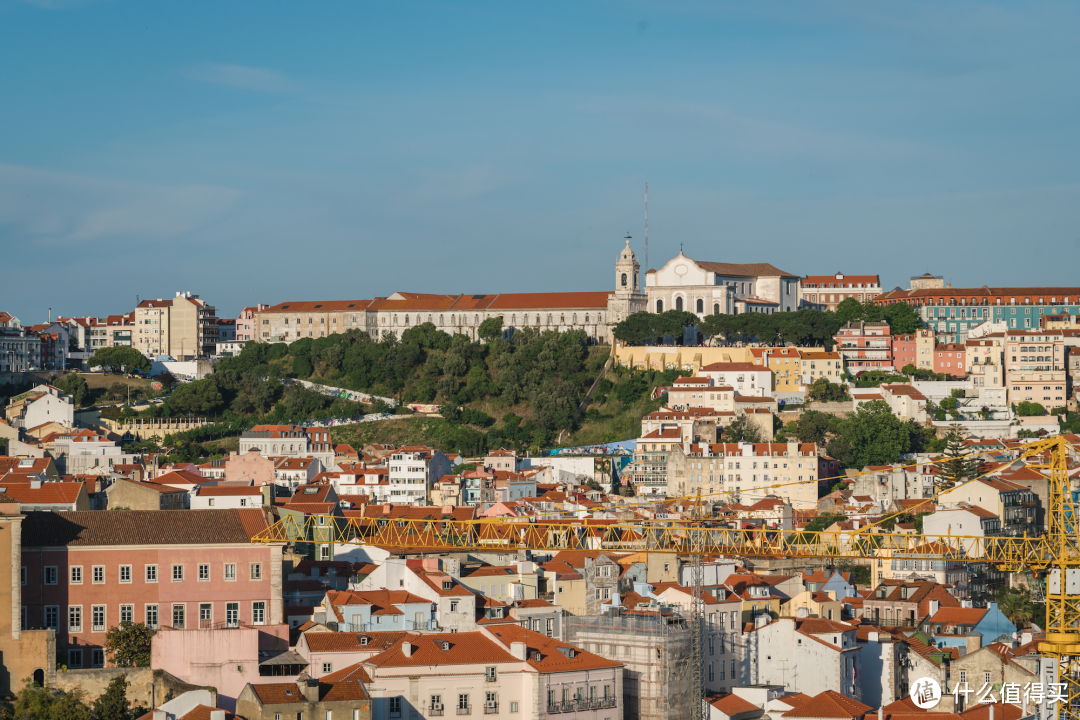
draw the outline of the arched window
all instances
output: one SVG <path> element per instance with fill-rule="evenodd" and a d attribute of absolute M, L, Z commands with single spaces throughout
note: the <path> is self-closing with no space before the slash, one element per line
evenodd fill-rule
<path fill-rule="evenodd" d="M 586 314 L 584 320 L 584 321 L 586 325 L 589 324 L 589 316 L 590 315 Z"/>
<path fill-rule="evenodd" d="M 539 314 L 537 314 L 536 319 L 536 324 L 539 325 L 541 324 L 541 315 Z"/>
<path fill-rule="evenodd" d="M 439 320 L 439 324 L 440 326 L 444 325 L 444 316 L 442 315 L 440 315 Z"/>
<path fill-rule="evenodd" d="M 681 296 L 677 296 L 675 300 L 675 309 L 680 311 L 683 310 L 683 300 Z"/>
<path fill-rule="evenodd" d="M 511 325 L 516 325 L 516 314 L 513 314 L 511 318 Z"/>
<path fill-rule="evenodd" d="M 626 273 L 622 273 L 621 278 L 621 286 L 626 288 L 627 284 L 627 275 Z"/>
<path fill-rule="evenodd" d="M 560 318 L 560 325 L 565 325 L 565 315 L 561 315 Z"/>
<path fill-rule="evenodd" d="M 409 325 L 409 317 L 407 314 L 404 318 L 404 325 L 407 326 Z"/>
<path fill-rule="evenodd" d="M 658 299 L 656 302 L 656 313 L 658 314 L 663 312 L 663 301 Z"/>
<path fill-rule="evenodd" d="M 432 316 L 433 315 L 429 314 L 427 322 L 430 323 L 432 323 Z"/>
<path fill-rule="evenodd" d="M 696 301 L 696 313 L 704 313 L 704 302 L 701 298 Z"/>
<path fill-rule="evenodd" d="M 479 317 L 478 315 L 474 315 L 474 324 L 479 324 Z"/>
<path fill-rule="evenodd" d="M 397 325 L 398 321 L 398 318 L 396 314 L 393 317 L 393 324 L 396 325 Z"/>
<path fill-rule="evenodd" d="M 572 316 L 572 322 L 575 326 L 577 323 L 577 316 L 575 312 Z"/>
<path fill-rule="evenodd" d="M 552 323 L 552 314 L 549 313 L 547 319 L 547 324 L 550 326 Z"/>
<path fill-rule="evenodd" d="M 456 324 L 455 319 L 455 315 L 452 315 L 451 318 L 451 325 L 455 325 Z"/>
<path fill-rule="evenodd" d="M 713 314 L 716 315 L 720 314 L 720 305 L 718 304 L 714 304 L 713 310 Z"/>

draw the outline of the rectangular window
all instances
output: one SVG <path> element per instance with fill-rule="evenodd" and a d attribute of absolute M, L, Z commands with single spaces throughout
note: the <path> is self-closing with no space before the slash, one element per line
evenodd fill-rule
<path fill-rule="evenodd" d="M 184 578 L 184 565 L 172 565 L 172 582 L 182 582 Z"/>
<path fill-rule="evenodd" d="M 131 583 L 132 574 L 131 573 L 132 569 L 132 565 L 120 565 L 119 568 L 119 579 L 120 583 L 128 584 Z"/>
<path fill-rule="evenodd" d="M 510 704 L 510 712 L 513 713 L 518 713 L 519 711 L 519 703 L 513 700 Z"/>
<path fill-rule="evenodd" d="M 324 662 L 322 665 L 322 670 L 323 674 L 328 674 L 332 672 L 332 663 L 328 662 Z"/>
<path fill-rule="evenodd" d="M 156 583 L 158 575 L 157 572 L 157 565 L 156 564 L 152 565 L 145 565 L 145 581 L 148 583 Z"/>
<path fill-rule="evenodd" d="M 212 627 L 212 623 L 213 607 L 211 603 L 201 603 L 199 606 L 199 627 L 202 629 L 207 629 Z"/>
<path fill-rule="evenodd" d="M 82 606 L 69 606 L 69 632 L 74 633 L 82 632 Z"/>
<path fill-rule="evenodd" d="M 149 604 L 145 606 L 145 624 L 150 629 L 157 629 L 159 626 L 159 612 L 157 604 Z"/>
<path fill-rule="evenodd" d="M 209 564 L 198 564 L 198 581 L 210 581 L 210 568 Z"/>
<path fill-rule="evenodd" d="M 396 718 L 401 717 L 401 709 L 402 705 L 400 696 L 398 696 L 389 698 L 389 714 L 391 718 Z"/>
<path fill-rule="evenodd" d="M 262 577 L 261 572 L 261 563 L 252 563 L 250 566 L 250 580 L 261 580 Z"/>
<path fill-rule="evenodd" d="M 92 632 L 105 632 L 106 628 L 106 605 L 92 605 Z"/>
<path fill-rule="evenodd" d="M 103 649 L 98 648 L 91 650 L 91 657 L 92 667 L 99 668 L 104 667 L 105 663 L 105 655 Z"/>
<path fill-rule="evenodd" d="M 458 696 L 458 709 L 467 709 L 470 707 L 469 700 L 469 695 L 466 693 L 460 693 Z"/>
<path fill-rule="evenodd" d="M 59 606 L 52 605 L 44 607 L 45 627 L 57 630 L 59 629 L 59 623 L 58 619 L 59 615 Z"/>
<path fill-rule="evenodd" d="M 236 565 L 228 563 L 224 565 L 224 579 L 227 581 L 236 581 Z"/>
<path fill-rule="evenodd" d="M 185 604 L 174 604 L 172 607 L 172 627 L 176 629 L 184 629 L 185 625 Z"/>
<path fill-rule="evenodd" d="M 53 566 L 46 566 L 44 569 L 44 585 L 56 585 L 58 576 L 57 567 Z"/>
<path fill-rule="evenodd" d="M 434 710 L 442 710 L 443 708 L 441 694 L 432 694 L 430 697 L 430 708 Z"/>
<path fill-rule="evenodd" d="M 68 650 L 68 668 L 82 668 L 83 662 L 83 650 Z"/>
<path fill-rule="evenodd" d="M 252 620 L 253 624 L 258 625 L 265 624 L 265 602 L 260 601 L 252 603 Z"/>
<path fill-rule="evenodd" d="M 70 584 L 82 584 L 82 566 L 72 566 L 70 569 Z"/>
<path fill-rule="evenodd" d="M 103 584 L 105 581 L 105 570 L 104 566 L 92 566 L 92 584 Z"/>
<path fill-rule="evenodd" d="M 134 622 L 134 606 L 130 604 L 123 604 L 119 606 L 120 610 L 120 622 Z"/>
<path fill-rule="evenodd" d="M 226 622 L 228 627 L 239 627 L 238 612 L 239 603 L 227 603 L 226 608 Z"/>

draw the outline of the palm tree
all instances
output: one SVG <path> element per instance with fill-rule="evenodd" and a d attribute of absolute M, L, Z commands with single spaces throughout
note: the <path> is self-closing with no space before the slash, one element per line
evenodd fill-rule
<path fill-rule="evenodd" d="M 1005 588 L 997 592 L 996 597 L 999 609 L 1018 629 L 1026 626 L 1033 616 L 1033 610 L 1029 590 L 1025 587 Z"/>

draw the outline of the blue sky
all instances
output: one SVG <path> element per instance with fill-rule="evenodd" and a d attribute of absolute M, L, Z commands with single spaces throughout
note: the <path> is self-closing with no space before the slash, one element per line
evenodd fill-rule
<path fill-rule="evenodd" d="M 1080 104 L 1080 4 L 1064 2 L 1005 3 L 809 0 L 794 2 L 392 2 L 136 2 L 132 0 L 0 0 L 0 249 L 4 270 L 0 307 L 31 323 L 55 315 L 129 312 L 136 298 L 198 292 L 226 317 L 255 302 L 373 297 L 397 290 L 444 293 L 607 289 L 627 230 L 642 255 L 644 183 L 650 186 L 650 262 L 658 267 L 684 244 L 691 258 L 736 262 L 768 261 L 792 273 L 878 273 L 889 288 L 929 269 L 960 285 L 1080 285 L 1080 147 L 1075 126 Z"/>

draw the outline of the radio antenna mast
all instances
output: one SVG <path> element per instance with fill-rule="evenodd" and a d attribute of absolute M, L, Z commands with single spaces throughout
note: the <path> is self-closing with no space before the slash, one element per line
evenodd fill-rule
<path fill-rule="evenodd" d="M 645 187 L 645 261 L 644 265 L 647 274 L 649 268 L 648 253 L 648 185 L 646 182 Z"/>

